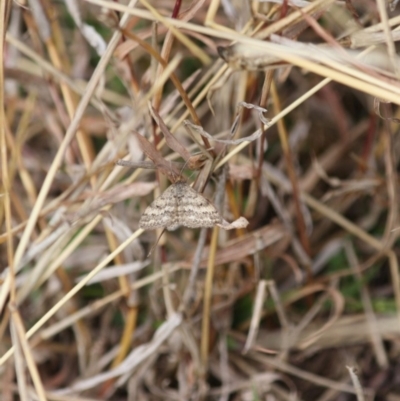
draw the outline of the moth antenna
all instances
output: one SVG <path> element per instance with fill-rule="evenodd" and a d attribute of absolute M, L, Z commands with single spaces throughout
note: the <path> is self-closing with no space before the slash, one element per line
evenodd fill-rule
<path fill-rule="evenodd" d="M 170 159 L 169 163 L 170 165 L 171 177 L 168 178 L 170 178 L 172 183 L 175 183 L 176 181 L 176 175 L 172 165 L 172 161 Z"/>
<path fill-rule="evenodd" d="M 189 158 L 188 160 L 186 160 L 180 172 L 180 178 L 184 177 L 183 176 L 183 171 L 188 163 L 189 162 Z"/>

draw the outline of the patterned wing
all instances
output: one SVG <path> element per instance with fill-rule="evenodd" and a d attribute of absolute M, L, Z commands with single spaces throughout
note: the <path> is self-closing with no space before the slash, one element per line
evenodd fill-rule
<path fill-rule="evenodd" d="M 189 186 L 186 187 L 184 196 L 178 198 L 177 207 L 178 224 L 191 228 L 206 227 L 212 227 L 219 223 L 222 221 L 221 217 L 213 204 L 196 191 Z"/>
<path fill-rule="evenodd" d="M 139 222 L 139 227 L 143 229 L 149 229 L 166 228 L 170 230 L 173 229 L 177 228 L 176 223 L 176 212 L 177 204 L 176 199 L 174 195 L 174 189 L 171 185 L 163 194 L 152 202 L 146 209 L 143 213 Z"/>

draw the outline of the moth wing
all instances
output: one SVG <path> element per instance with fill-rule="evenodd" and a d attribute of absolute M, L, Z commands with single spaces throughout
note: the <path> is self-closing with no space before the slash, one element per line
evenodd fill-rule
<path fill-rule="evenodd" d="M 219 223 L 222 221 L 221 217 L 214 205 L 200 194 L 188 185 L 187 193 L 179 201 L 177 207 L 179 224 L 190 228 L 207 227 L 212 227 Z"/>
<path fill-rule="evenodd" d="M 167 228 L 174 225 L 176 220 L 175 216 L 176 212 L 176 199 L 171 195 L 171 191 L 166 190 L 163 194 L 152 202 L 145 210 L 140 219 L 139 223 L 139 227 L 143 229 L 148 229 Z"/>

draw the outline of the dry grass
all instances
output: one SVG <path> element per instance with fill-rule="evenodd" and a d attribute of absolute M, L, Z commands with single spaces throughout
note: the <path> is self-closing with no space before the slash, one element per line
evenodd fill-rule
<path fill-rule="evenodd" d="M 0 2 L 1 63 L 0 74 L 1 169 L 0 238 L 0 400 L 289 400 L 399 400 L 400 279 L 398 261 L 398 197 L 400 70 L 396 49 L 400 24 L 395 0 L 237 1 L 201 0 L 192 2 L 133 0 L 128 4 L 99 0 L 55 2 L 30 0 L 25 8 L 9 1 Z M 146 206 L 181 175 L 214 204 L 225 220 L 220 227 L 166 231 L 156 243 L 162 230 L 143 231 L 138 222 Z"/>

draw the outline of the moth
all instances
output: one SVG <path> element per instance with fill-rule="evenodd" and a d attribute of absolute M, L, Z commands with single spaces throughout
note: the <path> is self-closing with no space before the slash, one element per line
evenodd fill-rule
<path fill-rule="evenodd" d="M 170 231 L 176 230 L 178 227 L 183 226 L 191 228 L 207 227 L 211 227 L 222 223 L 222 218 L 213 204 L 183 181 L 178 181 L 167 188 L 163 194 L 152 202 L 145 210 L 139 222 L 139 227 L 143 229 L 150 229 L 165 228 Z"/>

